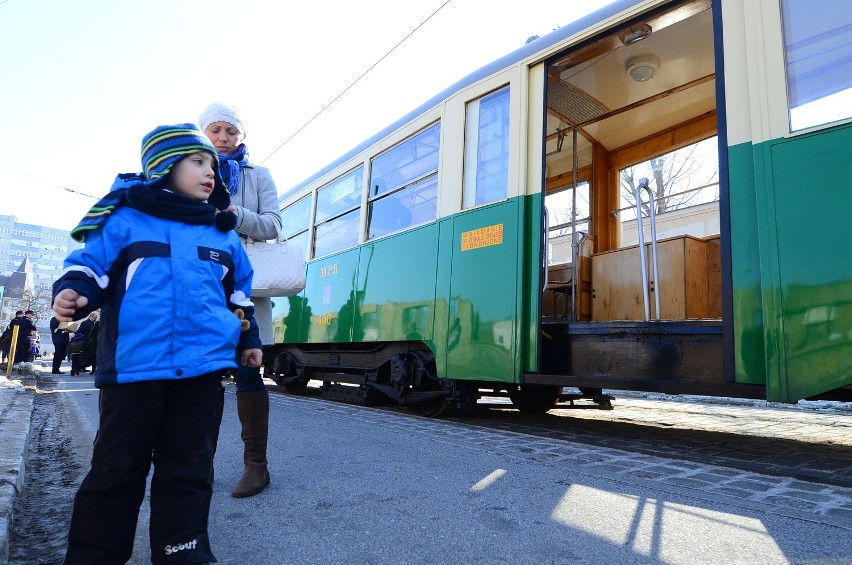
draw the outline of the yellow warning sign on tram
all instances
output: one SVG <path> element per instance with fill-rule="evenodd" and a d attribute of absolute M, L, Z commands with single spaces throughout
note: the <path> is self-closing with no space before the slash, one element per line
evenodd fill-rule
<path fill-rule="evenodd" d="M 494 245 L 498 245 L 503 243 L 503 224 L 497 224 L 461 233 L 461 251 L 466 251 Z"/>

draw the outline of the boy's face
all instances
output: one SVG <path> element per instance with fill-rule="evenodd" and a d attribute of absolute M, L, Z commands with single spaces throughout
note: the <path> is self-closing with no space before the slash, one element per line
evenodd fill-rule
<path fill-rule="evenodd" d="M 243 140 L 238 129 L 229 123 L 220 121 L 210 124 L 207 128 L 205 132 L 208 138 L 215 147 L 218 153 L 222 155 L 232 155 Z"/>
<path fill-rule="evenodd" d="M 206 152 L 199 152 L 184 157 L 176 164 L 171 172 L 171 186 L 174 191 L 187 197 L 201 201 L 206 201 L 214 189 L 214 160 L 212 155 Z"/>

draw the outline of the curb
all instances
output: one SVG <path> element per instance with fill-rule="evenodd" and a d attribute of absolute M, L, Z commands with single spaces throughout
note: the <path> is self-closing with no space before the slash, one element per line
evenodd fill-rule
<path fill-rule="evenodd" d="M 14 519 L 14 509 L 15 501 L 23 486 L 35 391 L 33 387 L 24 386 L 20 378 L 35 378 L 38 372 L 34 367 L 13 367 L 12 379 L 6 378 L 5 369 L 0 377 L 0 447 L 0 565 L 7 565 L 9 557 L 9 545 Z"/>

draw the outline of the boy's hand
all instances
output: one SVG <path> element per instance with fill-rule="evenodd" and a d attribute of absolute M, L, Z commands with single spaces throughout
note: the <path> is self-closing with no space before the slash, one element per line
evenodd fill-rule
<path fill-rule="evenodd" d="M 250 367 L 260 367 L 262 363 L 262 350 L 258 348 L 249 349 L 243 350 L 241 357 L 241 364 Z"/>
<path fill-rule="evenodd" d="M 85 307 L 88 303 L 88 298 L 71 289 L 65 289 L 56 295 L 53 305 L 53 310 L 56 315 L 57 320 L 65 322 L 73 321 L 73 316 L 75 312 Z"/>

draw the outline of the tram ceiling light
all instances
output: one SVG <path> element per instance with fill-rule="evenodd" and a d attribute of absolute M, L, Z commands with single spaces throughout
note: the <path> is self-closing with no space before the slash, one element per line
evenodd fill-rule
<path fill-rule="evenodd" d="M 660 66 L 660 60 L 656 57 L 649 55 L 643 55 L 628 60 L 626 64 L 626 72 L 634 81 L 641 82 L 647 81 L 654 77 Z"/>
<path fill-rule="evenodd" d="M 650 25 L 646 24 L 641 24 L 638 26 L 632 27 L 629 29 L 620 33 L 618 37 L 622 44 L 626 46 L 636 43 L 646 38 L 651 33 L 652 29 Z"/>

